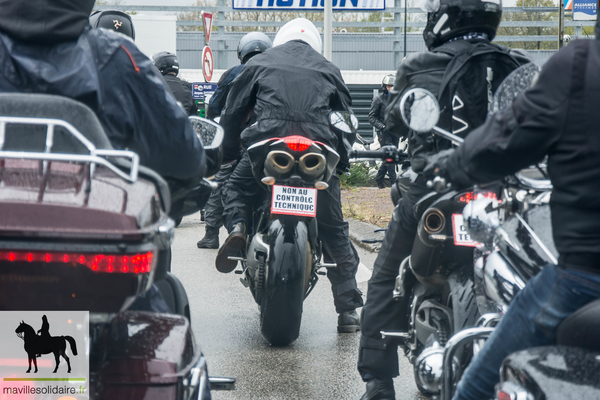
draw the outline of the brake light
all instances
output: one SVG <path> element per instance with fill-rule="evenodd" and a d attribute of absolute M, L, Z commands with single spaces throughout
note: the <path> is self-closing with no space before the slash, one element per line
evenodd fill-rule
<path fill-rule="evenodd" d="M 476 196 L 473 191 L 469 191 L 461 194 L 458 199 L 459 202 L 467 204 L 468 203 L 473 200 L 475 200 Z M 484 198 L 497 200 L 497 196 L 496 193 L 492 192 L 481 192 L 476 195 L 482 197 L 483 196 Z"/>
<path fill-rule="evenodd" d="M 306 138 L 301 136 L 291 136 L 283 138 L 284 143 L 286 143 L 291 150 L 296 151 L 303 151 L 309 148 L 313 144 L 312 140 Z"/>
<path fill-rule="evenodd" d="M 74 266 L 81 265 L 85 266 L 95 272 L 120 273 L 147 273 L 151 271 L 154 254 L 151 252 L 136 254 L 103 254 L 81 253 L 42 252 L 40 251 L 0 251 L 0 261 L 19 262 L 54 263 L 70 264 Z"/>

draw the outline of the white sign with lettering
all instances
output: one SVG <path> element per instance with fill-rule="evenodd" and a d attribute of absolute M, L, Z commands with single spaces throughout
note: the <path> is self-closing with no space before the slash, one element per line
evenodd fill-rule
<path fill-rule="evenodd" d="M 311 10 L 324 10 L 324 0 L 232 0 L 232 9 L 246 9 L 270 11 L 275 10 L 282 10 L 289 11 L 296 10 L 300 11 Z M 385 0 L 332 0 L 332 9 L 342 11 L 380 11 L 385 10 Z"/>
<path fill-rule="evenodd" d="M 271 213 L 275 214 L 296 215 L 301 216 L 316 217 L 316 210 L 317 190 L 310 188 L 289 187 L 287 186 L 273 185 Z"/>
<path fill-rule="evenodd" d="M 456 246 L 475 247 L 477 243 L 471 239 L 469 234 L 466 229 L 463 219 L 463 214 L 453 214 L 452 216 L 454 237 L 454 242 Z"/>

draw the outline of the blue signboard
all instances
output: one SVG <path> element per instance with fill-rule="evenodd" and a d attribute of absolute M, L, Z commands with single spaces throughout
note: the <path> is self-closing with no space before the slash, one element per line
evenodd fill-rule
<path fill-rule="evenodd" d="M 596 0 L 573 0 L 573 20 L 597 20 L 597 4 Z"/>
<path fill-rule="evenodd" d="M 233 9 L 246 9 L 270 11 L 275 10 L 324 10 L 324 0 L 232 0 L 232 5 Z M 333 11 L 378 11 L 385 10 L 385 0 L 332 0 L 332 5 Z"/>
<path fill-rule="evenodd" d="M 192 95 L 195 100 L 199 100 L 204 102 L 212 96 L 216 90 L 217 86 L 217 83 L 194 82 L 192 85 Z"/>

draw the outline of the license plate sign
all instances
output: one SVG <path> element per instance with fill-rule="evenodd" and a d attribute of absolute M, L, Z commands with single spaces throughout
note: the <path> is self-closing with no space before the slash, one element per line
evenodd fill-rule
<path fill-rule="evenodd" d="M 463 214 L 453 214 L 452 216 L 453 226 L 454 242 L 456 246 L 475 247 L 477 243 L 471 239 L 466 229 L 463 218 Z"/>
<path fill-rule="evenodd" d="M 276 214 L 295 215 L 299 216 L 316 217 L 316 210 L 317 190 L 310 188 L 304 188 L 275 185 L 274 184 L 272 192 L 272 198 L 271 213 Z"/>

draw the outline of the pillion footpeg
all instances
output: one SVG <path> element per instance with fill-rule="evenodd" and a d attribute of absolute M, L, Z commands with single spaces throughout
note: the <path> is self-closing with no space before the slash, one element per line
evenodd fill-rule
<path fill-rule="evenodd" d="M 317 269 L 324 268 L 336 268 L 337 266 L 337 264 L 335 263 L 318 263 L 317 265 L 316 263 Z"/>
<path fill-rule="evenodd" d="M 408 333 L 404 332 L 392 332 L 380 331 L 380 332 L 382 339 L 386 339 L 386 337 L 397 337 L 403 339 L 409 339 L 410 337 L 410 335 Z"/>

